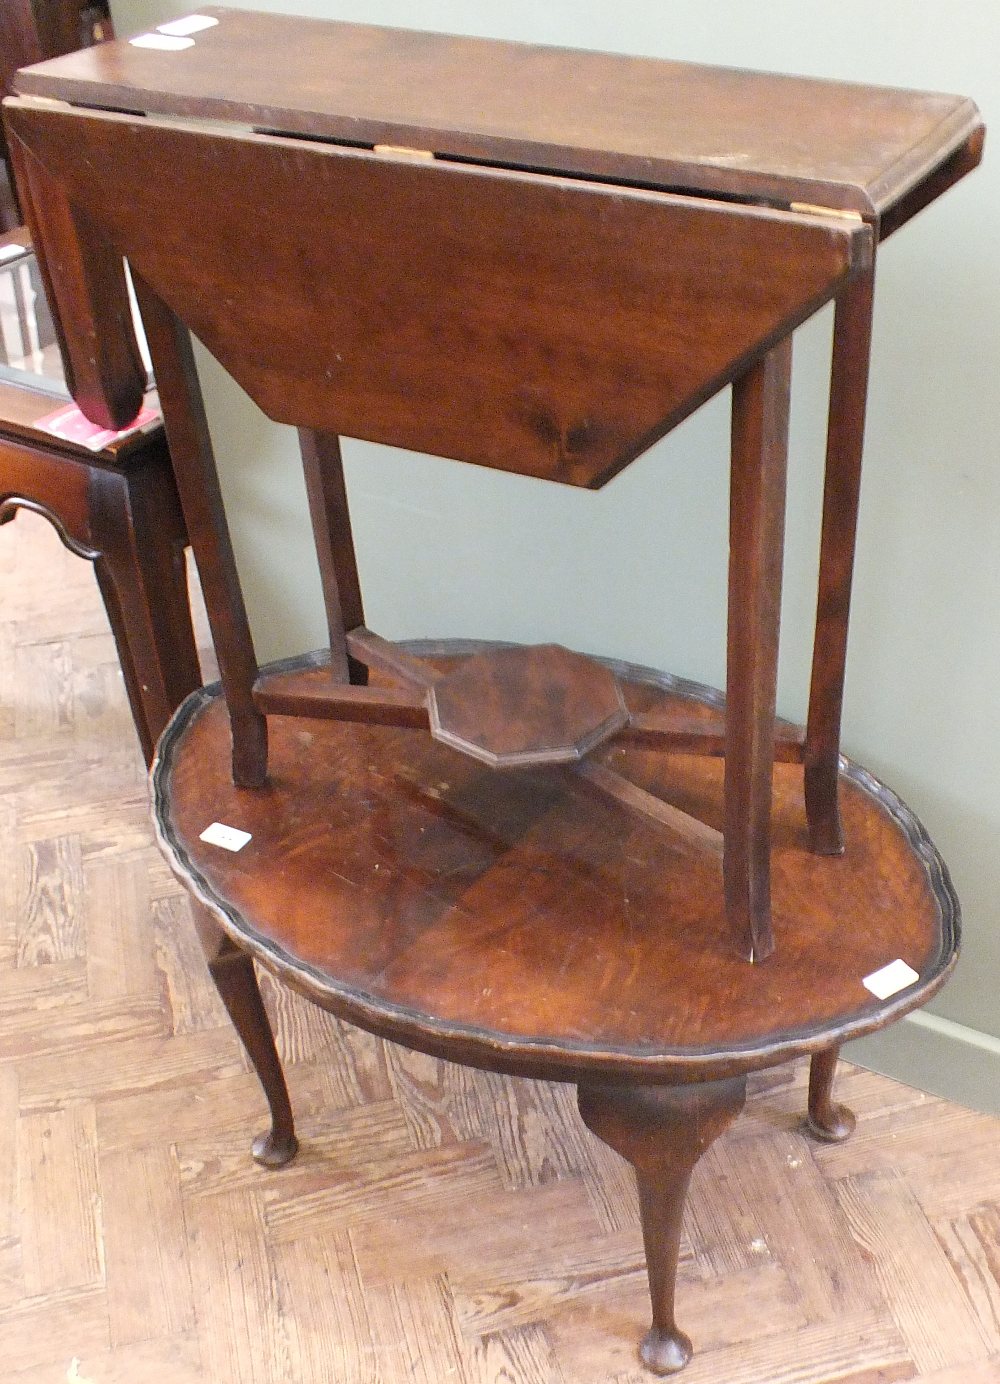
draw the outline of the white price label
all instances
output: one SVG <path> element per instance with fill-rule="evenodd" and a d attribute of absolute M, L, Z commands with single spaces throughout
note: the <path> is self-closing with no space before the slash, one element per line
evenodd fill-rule
<path fill-rule="evenodd" d="M 862 984 L 879 999 L 886 999 L 915 983 L 920 975 L 901 959 L 897 959 L 862 979 Z"/>
<path fill-rule="evenodd" d="M 215 26 L 220 22 L 217 18 L 206 15 L 195 14 L 176 20 L 157 25 L 157 31 L 162 34 L 177 37 L 185 37 L 205 30 Z"/>
<path fill-rule="evenodd" d="M 251 833 L 217 822 L 212 822 L 200 835 L 201 840 L 233 852 L 239 852 L 252 838 Z"/>
<path fill-rule="evenodd" d="M 130 45 L 138 48 L 165 51 L 178 51 L 194 46 L 194 40 L 188 37 L 174 36 L 152 32 L 137 36 L 129 40 Z"/>

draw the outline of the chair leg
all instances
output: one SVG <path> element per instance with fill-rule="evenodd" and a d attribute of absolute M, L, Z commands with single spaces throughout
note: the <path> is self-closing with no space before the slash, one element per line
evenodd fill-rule
<path fill-rule="evenodd" d="M 683 1209 L 691 1174 L 700 1156 L 740 1113 L 746 1098 L 746 1077 L 674 1087 L 649 1087 L 580 1084 L 577 1100 L 583 1121 L 594 1134 L 632 1164 L 637 1178 L 652 1309 L 652 1325 L 638 1347 L 642 1362 L 657 1375 L 673 1374 L 685 1366 L 692 1356 L 692 1341 L 677 1327 L 673 1310 Z"/>
<path fill-rule="evenodd" d="M 189 624 L 187 635 L 171 646 L 158 638 L 147 608 L 143 608 L 136 572 L 129 562 L 122 563 L 103 555 L 94 560 L 95 574 L 115 641 L 133 719 L 146 763 L 150 763 L 160 733 L 175 708 L 201 681 L 193 635 Z M 165 583 L 162 589 L 164 599 L 186 600 L 187 590 L 174 592 Z M 183 563 L 183 550 L 178 550 L 177 557 Z"/>
<path fill-rule="evenodd" d="M 268 1168 L 281 1167 L 293 1158 L 298 1148 L 288 1090 L 251 957 L 236 946 L 221 930 L 205 909 L 194 903 L 192 909 L 196 927 L 213 980 L 261 1083 L 270 1108 L 271 1129 L 254 1140 L 251 1153 L 255 1161 Z"/>
<path fill-rule="evenodd" d="M 121 475 L 95 469 L 88 483 L 89 518 L 98 554 L 94 560 L 95 571 L 117 646 L 133 717 L 147 762 L 167 721 L 185 697 L 202 683 L 193 629 L 184 554 L 186 536 L 163 439 L 149 447 L 143 460 Z"/>
<path fill-rule="evenodd" d="M 839 1056 L 839 1047 L 835 1046 L 815 1054 L 811 1060 L 806 1128 L 816 1138 L 825 1142 L 841 1142 L 852 1134 L 856 1125 L 856 1118 L 849 1108 L 833 1100 L 833 1084 Z"/>

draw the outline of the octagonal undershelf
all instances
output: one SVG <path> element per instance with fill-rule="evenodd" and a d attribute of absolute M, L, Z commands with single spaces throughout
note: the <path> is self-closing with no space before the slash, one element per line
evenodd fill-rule
<path fill-rule="evenodd" d="M 629 717 L 617 680 L 609 670 L 590 659 L 554 644 L 493 650 L 470 658 L 434 683 L 428 692 L 428 707 L 433 737 L 497 769 L 576 761 L 625 726 Z"/>

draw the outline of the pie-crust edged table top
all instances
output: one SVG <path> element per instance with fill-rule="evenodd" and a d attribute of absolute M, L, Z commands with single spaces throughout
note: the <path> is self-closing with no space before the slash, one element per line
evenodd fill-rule
<path fill-rule="evenodd" d="M 766 1066 L 868 1032 L 927 1000 L 951 970 L 957 950 L 958 908 L 943 862 L 910 810 L 866 771 L 845 762 L 841 780 L 848 852 L 839 859 L 807 851 L 800 774 L 792 764 L 775 766 L 773 872 L 775 955 L 752 967 L 733 948 L 723 906 L 720 857 L 711 848 L 588 791 L 587 782 L 562 767 L 497 771 L 412 729 L 272 717 L 268 785 L 252 792 L 232 786 L 226 708 L 216 686 L 189 697 L 162 738 L 152 778 L 157 827 L 172 867 L 240 943 L 294 987 L 341 1016 L 423 1050 L 494 1069 L 555 1078 L 595 1075 L 667 1082 L 708 1079 Z M 593 753 L 639 785 L 717 828 L 722 813 L 722 762 L 610 744 Z M 649 710 L 681 697 L 690 715 L 718 716 L 719 693 L 651 671 L 613 663 L 630 710 Z M 861 980 L 899 957 L 919 973 L 920 981 L 885 1001 L 870 994 Z M 199 840 L 212 821 L 252 833 L 250 842 L 235 853 Z M 264 672 L 263 685 L 292 666 L 322 686 L 330 674 L 318 659 L 299 659 Z M 483 645 L 439 645 L 422 648 L 466 654 Z"/>

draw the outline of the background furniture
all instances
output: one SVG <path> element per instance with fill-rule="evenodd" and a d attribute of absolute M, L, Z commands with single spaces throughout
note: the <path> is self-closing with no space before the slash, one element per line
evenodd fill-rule
<path fill-rule="evenodd" d="M 14 75 L 20 67 L 73 51 L 81 47 L 113 37 L 113 28 L 106 0 L 6 0 L 0 11 L 0 90 L 4 97 L 12 93 Z M 23 220 L 18 207 L 5 135 L 0 125 L 0 230 L 11 230 Z"/>
<path fill-rule="evenodd" d="M 16 232 L 0 239 L 0 254 L 8 247 L 23 247 L 23 254 L 0 263 L 5 351 L 0 363 L 0 524 L 12 520 L 20 507 L 44 513 L 73 551 L 92 562 L 117 646 L 130 704 L 145 759 L 150 759 L 157 737 L 178 704 L 201 680 L 191 621 L 185 562 L 186 535 L 162 424 L 159 419 L 140 430 L 102 446 L 99 451 L 56 437 L 37 425 L 70 399 L 62 379 L 58 349 L 27 234 Z"/>
<path fill-rule="evenodd" d="M 28 507 L 46 515 L 72 550 L 92 561 L 116 642 L 133 717 L 146 761 L 172 711 L 201 681 L 190 616 L 184 555 L 187 539 L 162 424 L 158 421 L 94 451 L 35 426 L 69 397 L 57 337 L 28 233 L 18 228 L 0 239 L 6 318 L 0 374 L 0 524 L 13 518 L 18 508 Z M 0 9 L 0 88 L 9 95 L 17 68 L 113 37 L 113 30 L 105 0 L 11 0 Z M 0 217 L 7 226 L 20 220 L 5 133 L 0 129 L 6 184 L 0 188 Z M 136 356 L 142 391 L 146 394 L 145 368 Z M 108 330 L 118 333 L 123 325 L 115 321 Z M 24 253 L 10 258 L 16 246 Z"/>
<path fill-rule="evenodd" d="M 832 1046 L 846 1034 L 876 1028 L 933 993 L 954 961 L 955 905 L 934 849 L 899 800 L 861 773 L 842 774 L 854 841 L 843 861 L 816 861 L 841 849 L 837 747 L 871 295 L 869 220 L 887 233 L 977 161 L 981 128 L 968 102 L 899 94 L 883 168 L 841 181 L 767 162 L 728 181 L 712 160 L 575 152 L 564 144 L 557 166 L 589 178 L 567 185 L 510 168 L 495 174 L 394 150 L 355 153 L 274 136 L 249 137 L 19 104 L 11 114 L 33 206 L 47 223 L 46 249 L 77 243 L 99 265 L 101 224 L 134 267 L 214 629 L 233 734 L 234 789 L 227 769 L 228 726 L 218 694 L 192 698 L 164 741 L 155 780 L 167 856 L 235 939 L 320 1002 L 411 1044 L 486 1066 L 576 1080 L 585 1121 L 638 1168 L 655 1312 L 643 1359 L 662 1372 L 682 1366 L 691 1348 L 673 1322 L 673 1277 L 684 1188 L 696 1157 L 740 1108 L 744 1071 L 801 1051 L 823 1051 L 816 1087 L 828 1097 Z M 724 734 L 712 699 L 701 691 L 622 669 L 628 726 L 672 751 L 727 752 L 723 801 L 704 758 L 684 788 L 625 756 L 634 789 L 704 827 L 690 859 L 655 862 L 669 900 L 621 933 L 618 877 L 589 913 L 599 984 L 559 958 L 586 901 L 563 880 L 555 901 L 522 860 L 513 894 L 528 916 L 510 917 L 511 884 L 496 873 L 550 817 L 569 859 L 595 870 L 595 823 L 581 818 L 574 793 L 536 775 L 508 801 L 482 768 L 442 808 L 501 844 L 485 863 L 459 851 L 460 897 L 440 893 L 446 859 L 431 851 L 415 883 L 398 876 L 428 825 L 407 817 L 400 778 L 424 792 L 453 762 L 408 749 L 413 737 L 330 728 L 338 718 L 389 726 L 434 723 L 433 702 L 411 688 L 463 675 L 386 648 L 364 630 L 334 428 L 576 484 L 601 484 L 648 442 L 730 379 L 734 385 L 730 680 Z M 328 608 L 332 656 L 257 675 L 185 336 L 166 303 L 188 321 L 272 416 L 299 424 Z M 788 955 L 731 983 L 723 979 L 728 922 L 744 955 L 767 956 L 770 927 L 771 765 L 790 329 L 840 290 L 813 715 L 804 740 L 788 737 L 788 760 L 805 762 L 811 856 L 776 810 L 792 859 Z M 231 17 L 165 80 L 144 52 L 101 80 L 101 63 L 72 64 L 21 79 L 41 94 L 190 115 L 214 111 L 197 89 L 207 71 L 242 74 L 222 60 L 246 20 Z M 270 296 L 249 302 L 246 258 L 231 251 L 251 230 L 249 188 L 267 183 L 284 218 L 257 247 L 272 267 Z M 254 851 L 229 870 L 199 843 L 208 802 L 253 822 Z M 913 957 L 919 980 L 900 998 L 861 999 L 860 976 L 884 946 Z M 373 98 L 364 49 L 393 53 L 393 40 L 372 30 L 327 31 L 359 99 Z M 328 839 L 332 796 L 371 810 L 372 794 L 405 849 L 384 856 L 385 831 Z M 319 131 L 289 97 L 310 83 L 291 80 L 268 105 L 238 108 L 256 126 L 336 136 L 333 108 Z M 132 407 L 128 380 L 80 360 L 78 386 L 96 417 L 115 417 Z M 451 160 L 480 163 L 505 140 L 492 132 L 481 142 L 438 127 L 431 148 Z M 722 812 L 726 904 L 694 928 L 695 901 L 713 897 L 710 831 Z M 612 168 L 621 181 L 652 172 L 702 198 L 616 192 L 602 184 Z M 299 63 L 331 68 L 311 26 L 298 26 L 265 48 L 299 47 Z M 269 1162 L 291 1157 L 295 1140 L 284 1108 L 260 1153 Z M 831 136 L 867 94 L 838 91 L 823 107 Z M 472 67 L 460 44 L 439 39 L 423 52 L 430 66 Z M 736 194 L 790 200 L 789 210 L 747 211 L 704 195 Z M 361 224 L 367 260 L 334 277 L 329 246 L 345 255 Z M 368 315 L 355 318 L 319 286 L 347 279 Z M 657 305 L 689 352 L 665 345 L 641 312 Z M 710 74 L 674 74 L 719 111 L 721 90 Z M 551 241 L 594 259 L 568 294 L 566 262 Z M 484 69 L 530 66 L 536 56 L 493 47 Z M 665 283 L 658 234 L 689 252 Z M 450 365 L 441 411 L 413 406 Z M 273 782 L 257 799 L 268 766 L 265 714 L 276 715 Z M 143 189 L 145 205 L 95 197 L 117 183 Z M 499 695 L 501 660 L 482 652 L 487 699 Z M 404 690 L 365 687 L 360 665 L 389 673 Z M 363 886 L 384 863 L 394 906 Z M 492 297 L 515 319 L 505 339 L 486 310 Z M 149 174 L 183 168 L 184 198 Z M 420 920 L 406 910 L 414 884 L 434 916 Z M 393 783 L 396 807 L 363 780 L 366 772 Z M 875 879 L 887 887 L 877 928 L 869 917 Z M 469 325 L 480 348 L 461 359 L 455 345 Z M 283 716 L 328 718 L 306 736 Z M 799 119 L 825 95 L 797 89 Z M 70 150 L 87 146 L 87 173 L 75 172 Z M 620 313 L 601 321 L 595 291 Z M 385 124 L 350 125 L 378 141 Z M 643 686 L 667 692 L 645 711 Z M 601 388 L 615 369 L 621 400 Z M 621 965 L 646 984 L 630 990 Z M 669 979 L 683 991 L 664 1006 Z M 622 339 L 634 355 L 623 375 Z"/>

